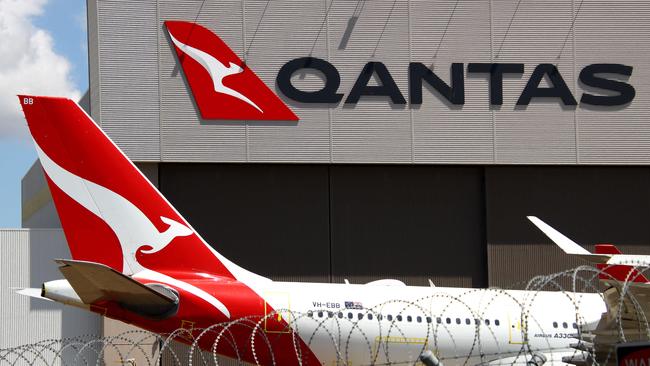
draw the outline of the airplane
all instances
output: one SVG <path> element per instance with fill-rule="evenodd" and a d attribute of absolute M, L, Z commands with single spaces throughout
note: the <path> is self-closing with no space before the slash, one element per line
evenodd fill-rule
<path fill-rule="evenodd" d="M 242 268 L 226 258 L 205 241 L 135 166 L 78 104 L 66 98 L 20 95 L 19 99 L 57 210 L 72 258 L 55 260 L 64 279 L 45 282 L 40 289 L 22 289 L 18 293 L 74 306 L 160 334 L 168 334 L 183 328 L 189 334 L 180 341 L 197 344 L 201 349 L 246 362 L 263 365 L 332 365 L 411 364 L 421 362 L 427 365 L 482 364 L 553 365 L 582 362 L 590 345 L 582 336 L 602 328 L 604 314 L 612 315 L 612 305 L 598 293 L 578 293 L 555 291 L 534 291 L 405 286 L 401 281 L 386 279 L 363 284 L 299 283 L 273 281 Z M 620 254 L 591 254 L 534 217 L 533 222 L 562 248 L 580 256 L 608 261 L 621 259 Z M 620 285 L 627 279 L 614 270 L 609 280 Z M 262 249 L 250 255 L 265 255 Z"/>

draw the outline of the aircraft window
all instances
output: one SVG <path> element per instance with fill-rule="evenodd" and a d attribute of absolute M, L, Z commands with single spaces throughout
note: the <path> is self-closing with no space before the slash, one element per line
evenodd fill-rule
<path fill-rule="evenodd" d="M 338 312 L 337 316 L 339 317 L 337 318 L 343 318 L 343 316 L 344 316 L 342 312 Z"/>
<path fill-rule="evenodd" d="M 307 316 L 309 317 L 313 317 L 313 310 L 312 312 L 311 310 L 307 312 Z"/>
<path fill-rule="evenodd" d="M 480 320 L 478 319 L 474 319 L 475 321 L 475 325 L 478 325 L 476 326 L 480 325 Z"/>
<path fill-rule="evenodd" d="M 348 316 L 347 314 L 348 319 L 352 319 L 353 318 L 353 314 L 350 312 L 348 312 Z"/>
<path fill-rule="evenodd" d="M 488 325 L 489 327 L 490 323 L 489 319 L 485 319 L 485 325 Z"/>
<path fill-rule="evenodd" d="M 437 317 L 436 320 L 436 321 L 438 324 L 442 323 L 442 318 L 441 317 Z"/>
<path fill-rule="evenodd" d="M 500 324 L 500 322 L 498 319 L 494 321 L 494 324 L 497 326 L 501 325 Z"/>
<path fill-rule="evenodd" d="M 368 320 L 372 320 L 373 319 L 373 315 L 369 313 L 367 316 L 368 318 Z"/>
<path fill-rule="evenodd" d="M 431 323 L 432 322 L 432 318 L 430 317 L 426 317 L 426 319 L 427 323 Z"/>
<path fill-rule="evenodd" d="M 412 322 L 412 318 L 409 314 L 409 316 L 407 316 L 407 320 L 408 322 Z"/>
<path fill-rule="evenodd" d="M 558 323 L 557 322 L 553 322 L 553 327 L 556 328 L 558 327 Z"/>
<path fill-rule="evenodd" d="M 390 315 L 387 315 L 387 319 L 388 321 L 392 321 L 393 319 L 392 315 L 388 314 Z"/>
<path fill-rule="evenodd" d="M 396 317 L 397 321 L 400 321 L 401 323 L 402 319 L 402 315 L 397 315 Z"/>
<path fill-rule="evenodd" d="M 467 318 L 466 317 L 465 322 L 467 325 L 471 324 L 471 322 L 469 318 Z"/>
<path fill-rule="evenodd" d="M 568 328 L 568 324 L 565 322 L 562 323 L 564 329 Z"/>
<path fill-rule="evenodd" d="M 573 323 L 572 325 L 573 329 L 577 329 L 578 328 L 576 323 Z"/>
<path fill-rule="evenodd" d="M 318 311 L 318 313 L 317 313 L 319 318 L 323 317 L 323 312 L 322 311 Z"/>
<path fill-rule="evenodd" d="M 329 318 L 332 318 L 334 315 L 334 313 L 330 311 L 327 312 Z"/>
<path fill-rule="evenodd" d="M 364 314 L 360 313 L 358 315 L 358 320 L 362 320 L 363 319 L 363 315 Z"/>
<path fill-rule="evenodd" d="M 416 319 L 418 323 L 421 323 L 422 321 L 422 317 L 421 316 L 417 316 Z"/>
<path fill-rule="evenodd" d="M 456 318 L 456 324 L 461 324 L 461 319 L 460 318 Z"/>
<path fill-rule="evenodd" d="M 446 318 L 446 322 L 447 324 L 451 324 L 451 319 L 450 318 Z"/>

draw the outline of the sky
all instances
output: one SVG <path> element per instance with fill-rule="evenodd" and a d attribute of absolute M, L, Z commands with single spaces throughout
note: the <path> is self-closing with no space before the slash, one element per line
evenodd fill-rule
<path fill-rule="evenodd" d="M 16 94 L 22 93 L 71 97 L 77 101 L 88 88 L 88 72 L 86 10 L 86 0 L 0 0 L 0 53 L 0 62 L 0 228 L 17 228 L 21 226 L 21 196 L 20 189 L 21 179 L 36 159 L 36 155 Z"/>

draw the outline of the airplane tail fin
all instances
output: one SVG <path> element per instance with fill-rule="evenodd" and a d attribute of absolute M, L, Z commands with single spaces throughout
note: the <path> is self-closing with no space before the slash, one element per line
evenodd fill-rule
<path fill-rule="evenodd" d="M 198 271 L 226 277 L 234 278 L 233 270 L 242 270 L 218 254 L 195 232 L 187 222 L 123 153 L 76 103 L 68 99 L 61 98 L 20 95 L 19 98 L 61 222 L 73 259 L 101 263 L 127 275 L 136 273 L 144 269 L 176 271 Z"/>
<path fill-rule="evenodd" d="M 614 279 L 621 282 L 632 281 L 630 282 L 645 283 L 649 282 L 646 276 L 634 267 L 629 265 L 623 265 L 598 263 L 597 268 L 604 272 L 598 276 L 603 280 L 609 280 Z M 615 245 L 609 244 L 595 244 L 595 254 L 608 255 L 621 255 L 623 254 Z"/>

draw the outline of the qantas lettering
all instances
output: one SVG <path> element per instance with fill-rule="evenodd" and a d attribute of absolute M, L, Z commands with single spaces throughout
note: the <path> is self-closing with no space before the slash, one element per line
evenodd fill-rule
<path fill-rule="evenodd" d="M 276 81 L 279 89 L 288 97 L 299 102 L 328 104 L 341 102 L 344 95 L 338 92 L 341 80 L 338 70 L 330 62 L 314 57 L 304 57 L 289 61 L 279 70 Z M 584 87 L 600 90 L 599 95 L 584 91 L 579 103 L 596 106 L 621 106 L 630 103 L 634 98 L 636 93 L 633 86 L 618 79 L 629 79 L 633 70 L 632 66 L 605 63 L 587 65 L 580 71 L 579 80 Z M 450 70 L 450 84 L 446 83 L 428 67 L 421 63 L 411 62 L 408 67 L 409 93 L 409 103 L 413 105 L 422 104 L 422 92 L 423 84 L 427 84 L 452 105 L 465 105 L 464 70 L 464 63 L 452 63 Z M 566 106 L 573 106 L 578 104 L 556 65 L 543 63 L 536 66 L 515 104 L 521 106 L 528 106 L 534 98 L 545 98 L 555 100 Z M 388 69 L 382 62 L 368 62 L 360 72 L 344 103 L 349 104 L 357 104 L 363 96 L 384 97 L 393 104 L 402 105 L 407 103 L 405 98 Z M 488 81 L 491 105 L 502 105 L 504 75 L 520 75 L 524 73 L 524 63 L 468 63 L 467 74 L 489 74 Z M 294 86 L 291 79 L 295 72 L 310 68 L 323 74 L 324 86 L 318 91 L 303 91 Z M 368 85 L 373 74 L 379 82 L 378 85 Z M 540 85 L 544 78 L 551 86 L 545 87 Z"/>

